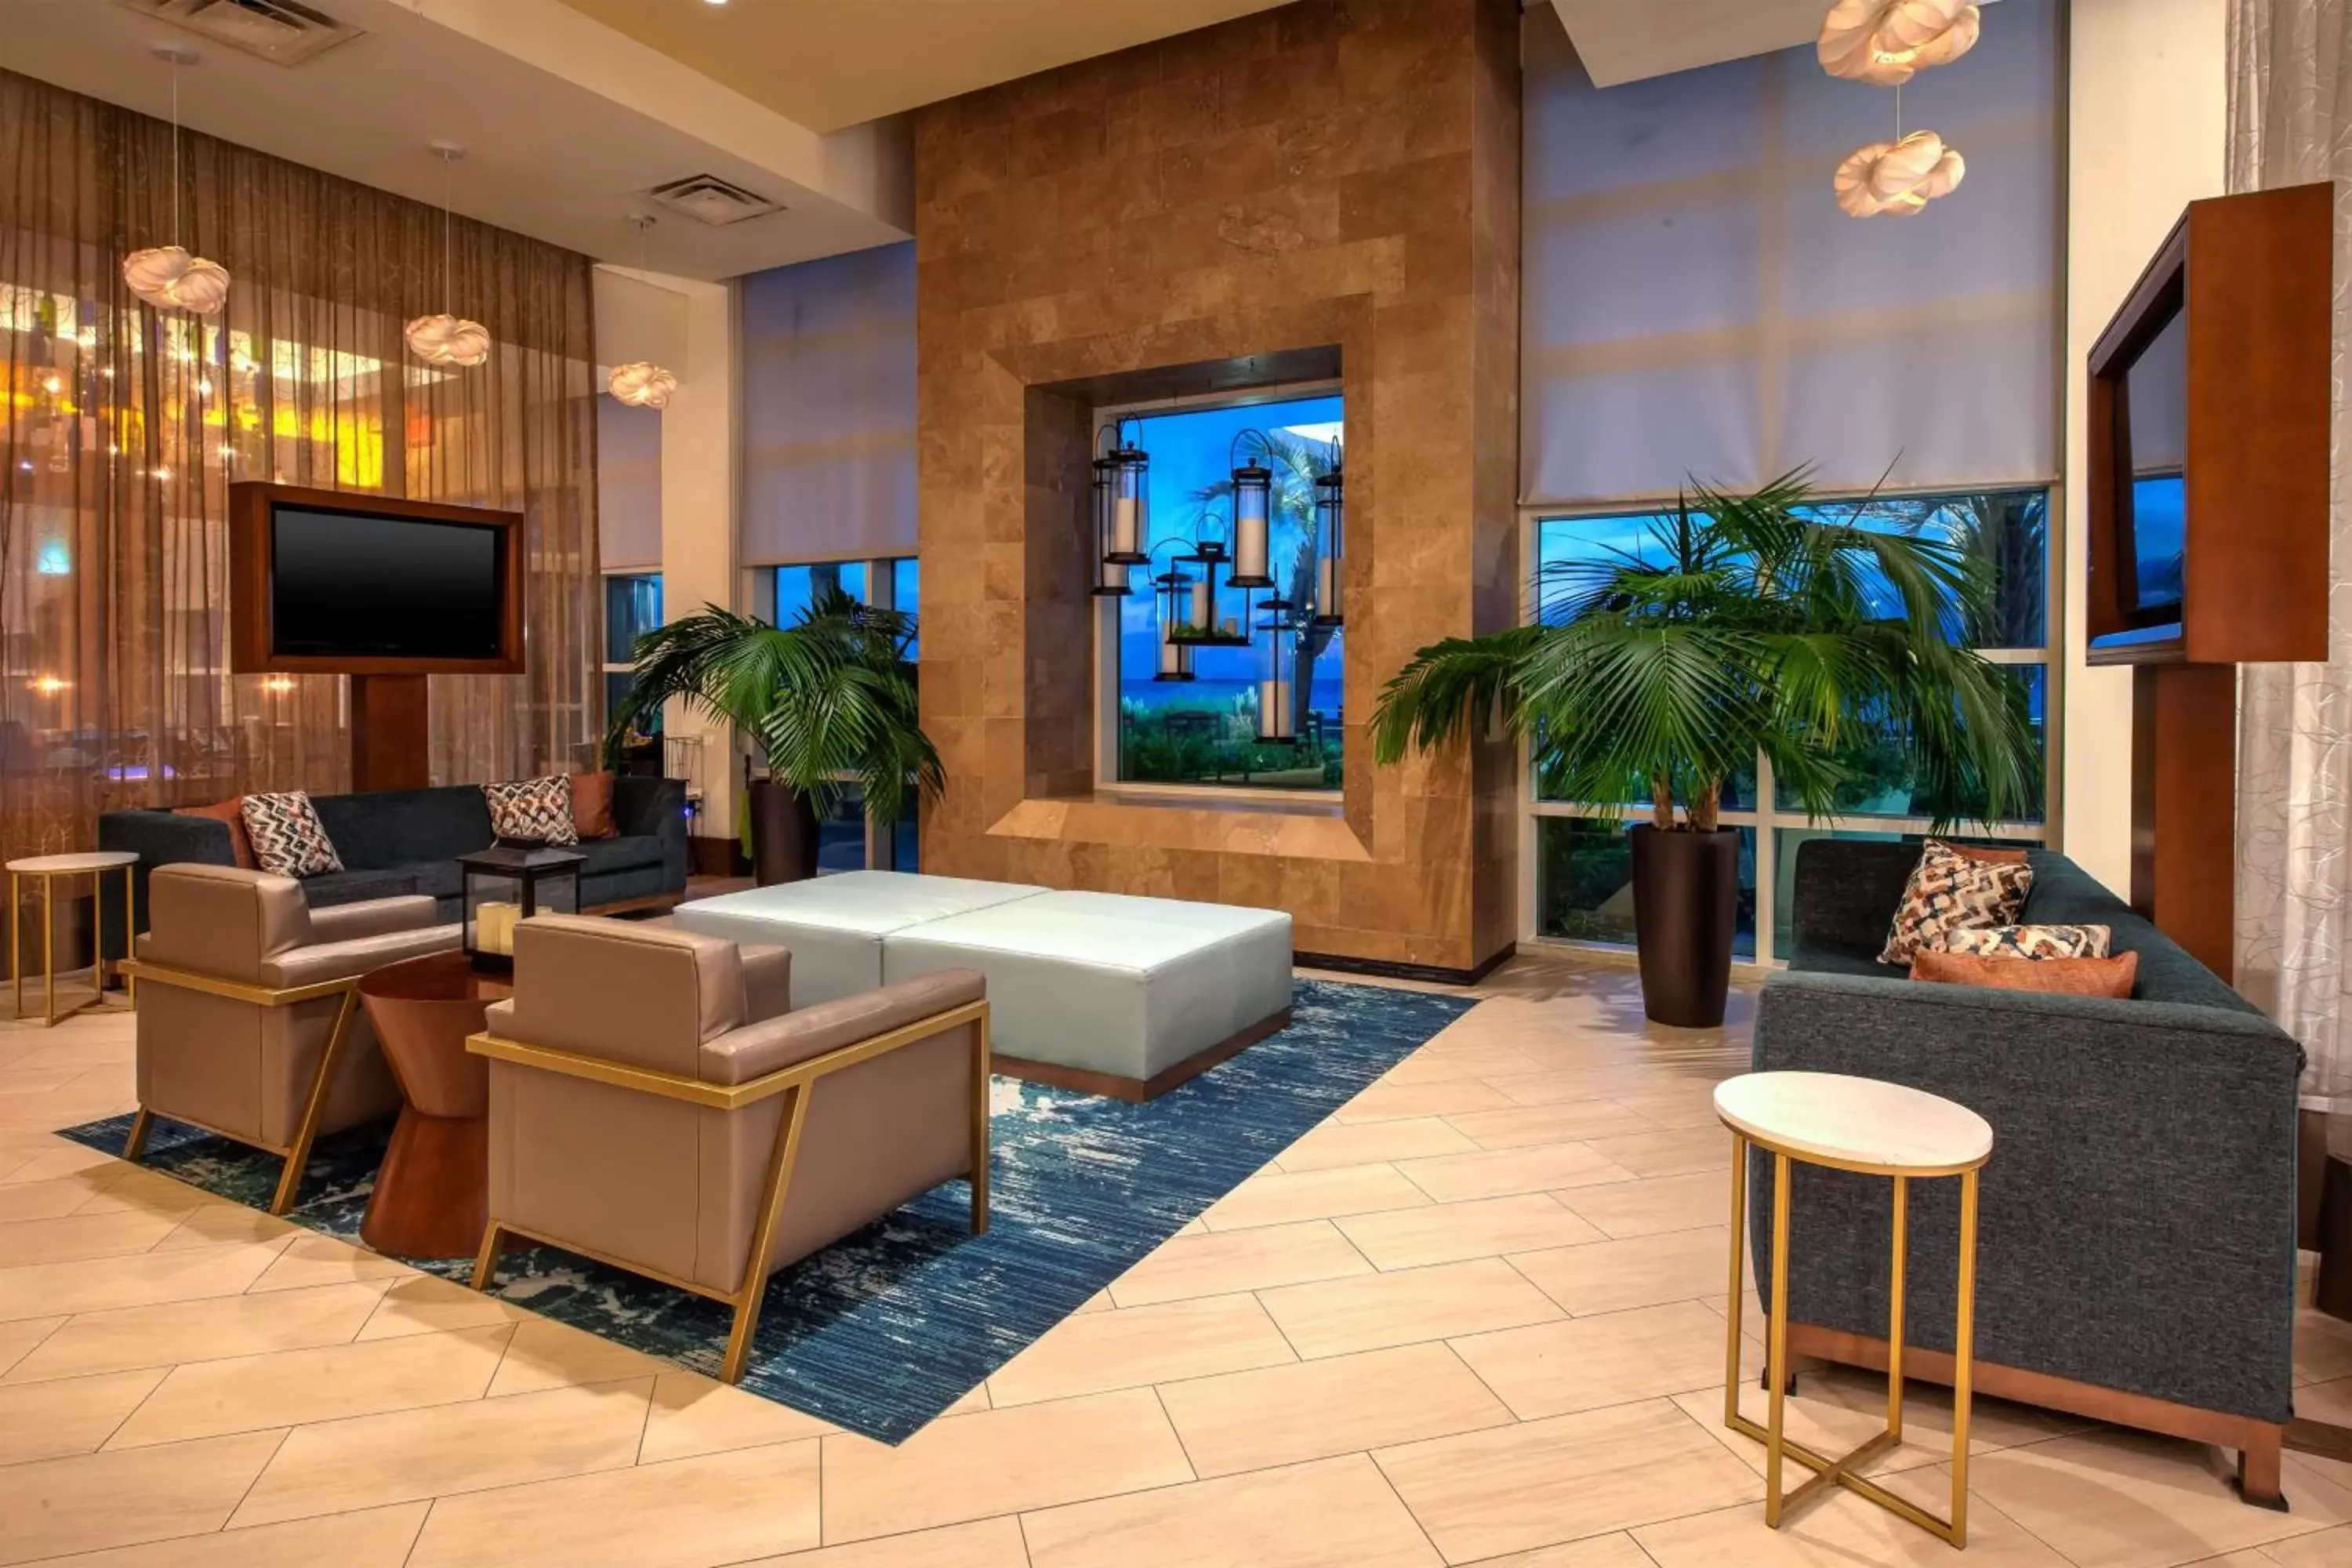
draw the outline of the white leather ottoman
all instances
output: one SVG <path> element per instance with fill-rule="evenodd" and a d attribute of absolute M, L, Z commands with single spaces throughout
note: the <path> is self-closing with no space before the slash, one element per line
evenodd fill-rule
<path fill-rule="evenodd" d="M 1043 895 L 1045 889 L 1032 886 L 881 871 L 857 871 L 761 888 L 679 904 L 669 918 L 676 928 L 751 944 L 778 944 L 791 951 L 791 1005 L 799 1008 L 872 990 L 883 984 L 883 942 L 888 934 L 920 923 Z"/>
<path fill-rule="evenodd" d="M 998 1070 L 1130 1100 L 1150 1099 L 1286 1024 L 1291 999 L 1291 917 L 1277 911 L 1083 891 L 1051 891 L 896 930 L 882 940 L 883 978 L 891 983 L 943 969 L 969 967 L 986 975 Z"/>

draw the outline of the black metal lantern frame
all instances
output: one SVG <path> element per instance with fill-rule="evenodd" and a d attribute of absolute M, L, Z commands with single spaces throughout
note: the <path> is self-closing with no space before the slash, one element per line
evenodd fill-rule
<path fill-rule="evenodd" d="M 1160 682 L 1184 682 L 1195 679 L 1193 646 L 1171 637 L 1188 597 L 1193 578 L 1171 563 L 1170 570 L 1153 579 L 1156 593 L 1157 660 L 1154 679 Z"/>
<path fill-rule="evenodd" d="M 1213 513 L 1204 511 L 1190 552 L 1174 555 L 1171 564 L 1177 570 L 1189 572 L 1189 602 L 1170 635 L 1171 640 L 1194 647 L 1248 647 L 1253 639 L 1249 630 L 1254 606 L 1245 588 L 1241 616 L 1223 618 L 1219 613 L 1221 594 L 1220 573 L 1231 574 L 1232 558 L 1225 542 L 1210 531 L 1218 521 Z M 1229 574 L 1223 586 L 1234 585 Z"/>
<path fill-rule="evenodd" d="M 462 945 L 472 967 L 481 973 L 511 973 L 516 925 L 522 920 L 544 913 L 578 913 L 580 907 L 580 877 L 587 857 L 572 850 L 544 847 L 499 846 L 458 858 L 462 880 Z"/>
<path fill-rule="evenodd" d="M 1297 646 L 1303 617 L 1297 606 L 1281 597 L 1270 597 L 1257 606 L 1267 618 L 1256 628 L 1266 635 L 1265 663 L 1257 687 L 1257 742 L 1263 744 L 1295 745 L 1298 742 L 1297 710 L 1295 689 Z"/>
<path fill-rule="evenodd" d="M 1316 626 L 1344 626 L 1345 530 L 1344 479 L 1340 467 L 1336 463 L 1332 468 L 1314 480 L 1318 550 L 1316 599 L 1312 619 Z"/>
<path fill-rule="evenodd" d="M 1247 588 L 1273 588 L 1276 583 L 1271 571 L 1271 529 L 1272 472 L 1264 463 L 1256 460 L 1231 465 L 1231 481 L 1234 501 L 1234 561 L 1229 584 Z M 1237 456 L 1242 442 L 1255 435 L 1263 447 L 1265 437 L 1256 431 L 1244 431 L 1236 436 L 1228 458 Z"/>
<path fill-rule="evenodd" d="M 1149 454 L 1126 439 L 1124 419 L 1103 426 L 1101 435 L 1113 442 L 1112 450 L 1098 456 L 1093 467 L 1097 558 L 1106 566 L 1148 565 L 1150 558 L 1149 508 Z M 1097 573 L 1098 586 L 1107 574 Z"/>
<path fill-rule="evenodd" d="M 1132 593 L 1131 569 L 1134 563 L 1110 556 L 1113 491 L 1119 462 L 1113 457 L 1097 457 L 1091 464 L 1090 502 L 1097 539 L 1097 574 L 1090 591 L 1094 596 L 1127 596 Z"/>

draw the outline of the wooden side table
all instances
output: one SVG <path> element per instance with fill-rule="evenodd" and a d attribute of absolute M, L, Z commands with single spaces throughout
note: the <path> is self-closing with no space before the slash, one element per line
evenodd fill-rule
<path fill-rule="evenodd" d="M 484 1031 L 488 1005 L 512 994 L 506 978 L 477 973 L 463 952 L 452 951 L 404 961 L 373 972 L 361 980 L 357 990 L 405 1100 L 377 1175 L 362 1229 L 362 1238 L 379 1252 L 421 1258 L 472 1256 L 487 1226 L 487 1059 L 467 1051 L 467 1037 Z"/>
<path fill-rule="evenodd" d="M 1906 1087 L 1846 1075 L 1785 1071 L 1747 1074 L 1718 1084 L 1713 1098 L 1718 1117 L 1734 1133 L 1725 1425 L 1766 1446 L 1766 1523 L 1779 1529 L 1786 1510 L 1840 1485 L 1964 1550 L 1972 1371 L 1979 1173 L 1992 1152 L 1993 1131 L 1980 1116 L 1951 1101 Z M 1801 1163 L 1893 1179 L 1887 1420 L 1885 1430 L 1841 1458 L 1831 1458 L 1784 1436 L 1784 1405 L 1788 1380 L 1789 1248 L 1792 1163 Z M 1862 1465 L 1901 1442 L 1903 1415 L 1904 1294 L 1909 1180 L 1952 1176 L 1961 1180 L 1955 1329 L 1950 1512 L 1941 1520 L 1859 1474 Z M 1767 1305 L 1768 1423 L 1761 1427 L 1739 1413 L 1746 1184 L 1750 1144 L 1774 1156 L 1771 1273 Z M 1816 1472 L 1801 1486 L 1783 1498 L 1783 1454 Z"/>
<path fill-rule="evenodd" d="M 47 1027 L 86 1008 L 103 1005 L 107 967 L 103 952 L 103 888 L 107 873 L 119 868 L 123 872 L 125 953 L 130 954 L 135 937 L 135 881 L 132 873 L 140 856 L 129 851 L 96 851 L 24 858 L 5 863 L 9 876 L 9 943 L 16 1018 L 24 1018 L 24 973 L 21 935 L 21 884 L 25 878 L 39 878 L 42 895 L 42 973 L 44 991 L 43 1025 Z M 61 1014 L 57 1006 L 54 941 L 54 883 L 58 878 L 90 877 L 93 893 L 91 1001 L 71 1005 Z"/>

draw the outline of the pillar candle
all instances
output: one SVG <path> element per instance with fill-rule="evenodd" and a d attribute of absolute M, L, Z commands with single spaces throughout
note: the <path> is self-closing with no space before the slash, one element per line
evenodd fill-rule
<path fill-rule="evenodd" d="M 1293 734 L 1293 717 L 1291 710 L 1291 681 L 1286 674 L 1259 681 L 1260 734 L 1270 739 L 1288 739 Z"/>
<path fill-rule="evenodd" d="M 1138 510 L 1136 499 L 1130 495 L 1120 495 L 1114 499 L 1111 548 L 1113 553 L 1126 555 L 1138 554 Z"/>

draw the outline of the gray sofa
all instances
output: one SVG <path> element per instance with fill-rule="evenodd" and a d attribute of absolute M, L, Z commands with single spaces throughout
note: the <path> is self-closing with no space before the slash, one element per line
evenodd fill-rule
<path fill-rule="evenodd" d="M 2249 1500 L 2278 1504 L 2278 1439 L 2292 1413 L 2298 1043 L 2067 858 L 2037 850 L 2026 921 L 2111 925 L 2115 950 L 2140 955 L 2136 994 L 2125 1001 L 1922 984 L 1874 961 L 1918 851 L 1917 845 L 1819 839 L 1797 851 L 1790 967 L 1763 985 L 1754 1035 L 1753 1067 L 1848 1073 L 1906 1084 L 1967 1104 L 1991 1122 L 1996 1148 L 1982 1177 L 1976 1351 L 1979 1389 L 2240 1449 L 2242 1489 Z M 1803 1166 L 1793 1179 L 1790 1289 L 1792 1351 L 1883 1366 L 1889 1259 L 1890 1183 Z M 1914 1183 L 1906 1342 L 1948 1355 L 1952 1344 L 1958 1183 Z M 1770 1161 L 1759 1153 L 1750 1170 L 1756 1277 L 1769 1280 Z"/>
<path fill-rule="evenodd" d="M 460 919 L 461 874 L 455 858 L 488 847 L 495 841 L 487 805 L 477 784 L 416 790 L 312 797 L 320 817 L 346 869 L 302 879 L 308 905 L 321 908 L 386 897 L 424 894 L 436 898 L 437 923 Z M 620 776 L 614 782 L 613 813 L 618 837 L 582 842 L 582 903 L 589 909 L 681 896 L 687 884 L 688 849 L 683 780 Z M 145 930 L 146 879 L 155 866 L 175 863 L 235 864 L 229 826 L 217 819 L 150 808 L 104 812 L 97 826 L 100 847 L 135 851 L 142 858 L 134 871 L 140 929 Z M 110 933 L 110 956 L 119 956 L 120 931 Z"/>

